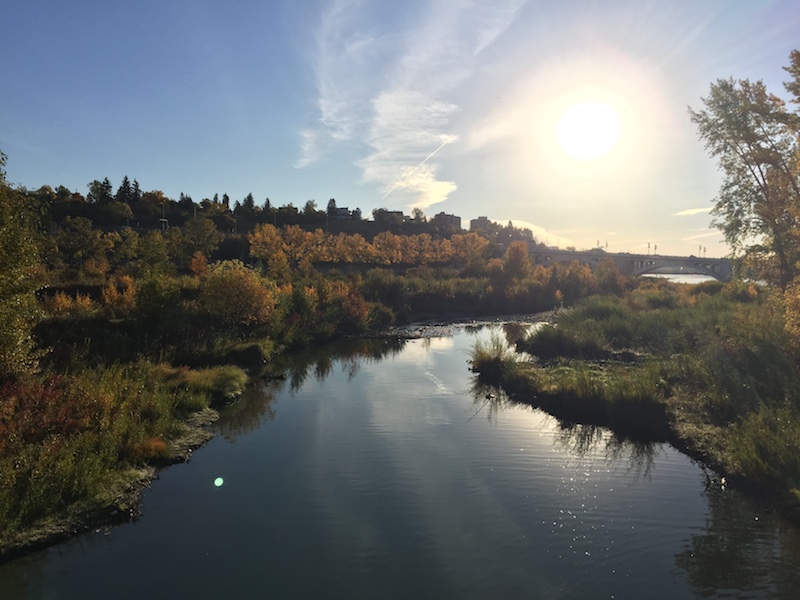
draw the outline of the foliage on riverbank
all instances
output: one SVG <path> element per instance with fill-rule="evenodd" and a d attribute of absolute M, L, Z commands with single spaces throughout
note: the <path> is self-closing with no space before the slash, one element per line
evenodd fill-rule
<path fill-rule="evenodd" d="M 473 369 L 492 378 L 499 372 L 498 382 L 515 398 L 538 405 L 565 420 L 605 425 L 632 437 L 669 441 L 703 459 L 734 481 L 771 491 L 781 502 L 800 501 L 800 358 L 797 338 L 787 326 L 782 293 L 742 283 L 684 286 L 656 281 L 642 283 L 624 297 L 593 297 L 562 313 L 554 325 L 544 325 L 516 347 L 537 358 L 534 363 L 488 355 L 478 348 L 473 357 Z"/>
<path fill-rule="evenodd" d="M 170 442 L 181 430 L 181 420 L 189 414 L 207 407 L 218 397 L 226 397 L 242 390 L 245 374 L 234 367 L 182 373 L 166 366 L 155 367 L 141 361 L 130 365 L 90 369 L 67 375 L 51 375 L 4 383 L 0 392 L 0 539 L 35 522 L 39 518 L 61 511 L 79 499 L 98 507 L 112 506 L 128 470 L 166 459 L 170 452 Z"/>

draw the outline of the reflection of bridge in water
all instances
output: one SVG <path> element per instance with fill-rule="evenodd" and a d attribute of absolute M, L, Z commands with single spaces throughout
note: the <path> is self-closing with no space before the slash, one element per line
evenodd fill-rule
<path fill-rule="evenodd" d="M 615 262 L 620 272 L 627 275 L 664 274 L 701 274 L 710 276 L 722 281 L 729 281 L 732 273 L 732 266 L 728 259 L 701 258 L 693 256 L 685 257 L 676 256 L 644 255 L 625 253 L 608 253 L 601 250 L 583 251 L 556 250 L 550 249 L 544 251 L 537 249 L 532 254 L 535 263 L 547 266 L 557 262 L 566 262 L 577 261 L 593 265 L 598 264 L 601 260 L 609 258 Z"/>

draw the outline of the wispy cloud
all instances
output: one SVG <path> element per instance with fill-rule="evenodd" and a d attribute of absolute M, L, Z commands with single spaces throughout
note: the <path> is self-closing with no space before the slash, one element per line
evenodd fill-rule
<path fill-rule="evenodd" d="M 424 2 L 422 14 L 406 19 L 409 28 L 401 32 L 383 30 L 385 19 L 371 21 L 369 12 L 374 6 L 360 0 L 337 0 L 330 5 L 319 30 L 314 60 L 318 93 L 316 122 L 301 133 L 301 156 L 295 166 L 305 168 L 344 145 L 365 150 L 355 164 L 362 169 L 361 182 L 375 185 L 381 201 L 391 196 L 411 207 L 427 208 L 443 201 L 457 188 L 457 183 L 440 178 L 440 158 L 445 147 L 459 141 L 453 118 L 458 112 L 457 87 L 473 75 L 475 57 L 501 35 L 514 19 L 524 0 L 506 0 L 489 5 L 476 0 Z"/>
<path fill-rule="evenodd" d="M 684 210 L 673 214 L 672 216 L 678 216 L 676 217 L 687 216 L 693 216 L 699 214 L 710 213 L 713 207 L 705 207 L 703 208 L 696 208 Z"/>
<path fill-rule="evenodd" d="M 690 241 L 707 238 L 716 236 L 720 236 L 723 234 L 719 231 L 707 231 L 707 232 L 683 238 L 682 237 L 682 241 Z"/>

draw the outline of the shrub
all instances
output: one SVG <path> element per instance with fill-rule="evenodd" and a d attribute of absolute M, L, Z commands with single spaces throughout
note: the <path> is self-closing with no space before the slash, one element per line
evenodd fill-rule
<path fill-rule="evenodd" d="M 273 285 L 260 277 L 255 271 L 247 267 L 238 260 L 217 263 L 209 267 L 207 275 L 202 279 L 199 300 L 200 310 L 227 323 L 249 325 L 261 325 L 269 322 L 274 312 L 276 304 L 276 295 Z"/>
<path fill-rule="evenodd" d="M 561 327 L 545 324 L 533 332 L 529 337 L 518 343 L 518 349 L 544 360 L 550 360 L 558 358 L 573 358 L 598 359 L 607 357 L 609 353 L 605 348 L 601 337 L 594 331 L 587 329 L 580 333 L 574 333 Z"/>

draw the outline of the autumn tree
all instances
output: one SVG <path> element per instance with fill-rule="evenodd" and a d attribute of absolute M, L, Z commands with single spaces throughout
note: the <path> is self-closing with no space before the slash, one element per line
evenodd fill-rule
<path fill-rule="evenodd" d="M 512 279 L 523 279 L 530 275 L 532 271 L 532 265 L 528 251 L 527 244 L 522 241 L 514 241 L 508 247 L 505 254 L 503 262 L 503 269 L 506 275 Z"/>
<path fill-rule="evenodd" d="M 800 184 L 798 178 L 797 141 L 800 117 L 787 109 L 783 100 L 768 91 L 762 81 L 723 79 L 712 84 L 709 95 L 702 99 L 705 108 L 697 111 L 690 109 L 690 114 L 709 153 L 716 158 L 724 177 L 713 211 L 715 225 L 721 229 L 735 254 L 761 253 L 773 258 L 777 268 L 777 283 L 784 289 L 797 274 L 797 265 L 800 258 Z M 800 99 L 800 53 L 793 51 L 789 71 L 794 80 L 784 85 L 795 97 L 795 103 Z"/>
<path fill-rule="evenodd" d="M 454 234 L 450 239 L 452 250 L 454 260 L 465 262 L 469 269 L 474 269 L 480 268 L 485 260 L 485 254 L 488 250 L 490 245 L 489 241 L 473 232 L 463 234 Z"/>
<path fill-rule="evenodd" d="M 271 224 L 260 224 L 248 236 L 251 256 L 264 263 L 268 274 L 277 281 L 284 282 L 290 279 L 291 272 L 284 242 L 279 230 Z"/>
<path fill-rule="evenodd" d="M 268 323 L 275 310 L 276 300 L 274 285 L 260 277 L 257 273 L 238 260 L 220 262 L 210 266 L 202 281 L 199 300 L 201 309 L 208 314 L 227 323 L 245 325 L 262 325 Z"/>

